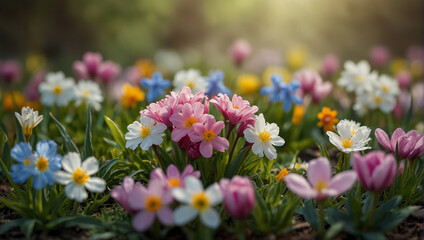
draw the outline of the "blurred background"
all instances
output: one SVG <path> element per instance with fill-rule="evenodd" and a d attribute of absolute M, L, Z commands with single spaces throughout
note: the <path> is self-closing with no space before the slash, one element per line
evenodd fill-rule
<path fill-rule="evenodd" d="M 315 1 L 311 0 L 216 0 L 212 1 L 200 0 L 165 0 L 157 1 L 129 0 L 125 1 L 107 0 L 64 0 L 60 1 L 50 0 L 33 1 L 29 0 L 14 1 L 2 0 L 0 4 L 0 59 L 14 58 L 24 62 L 33 59 L 48 59 L 48 68 L 72 73 L 72 63 L 88 51 L 100 52 L 104 58 L 117 62 L 122 66 L 127 66 L 142 58 L 152 59 L 160 49 L 174 50 L 183 58 L 186 65 L 190 62 L 202 61 L 211 68 L 221 68 L 231 62 L 227 49 L 236 39 L 243 38 L 251 44 L 252 56 L 272 52 L 283 65 L 289 49 L 298 49 L 308 55 L 309 65 L 316 65 L 326 53 L 333 53 L 343 61 L 347 59 L 357 60 L 369 58 L 371 47 L 378 45 L 387 46 L 393 56 L 404 56 L 409 46 L 424 43 L 424 1 L 418 0 L 352 0 L 348 1 L 332 0 Z"/>

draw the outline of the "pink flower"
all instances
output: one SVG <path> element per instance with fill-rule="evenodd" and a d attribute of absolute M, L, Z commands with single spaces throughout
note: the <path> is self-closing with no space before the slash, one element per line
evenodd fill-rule
<path fill-rule="evenodd" d="M 117 77 L 121 70 L 120 66 L 117 64 L 111 61 L 106 61 L 99 66 L 98 73 L 98 78 L 101 82 L 108 83 L 109 83 Z"/>
<path fill-rule="evenodd" d="M 387 64 L 391 57 L 390 55 L 391 55 L 389 50 L 387 47 L 383 46 L 377 46 L 371 49 L 371 64 L 377 67 L 381 67 Z"/>
<path fill-rule="evenodd" d="M 200 172 L 198 171 L 194 171 L 192 165 L 187 165 L 181 174 L 175 165 L 172 164 L 168 166 L 166 176 L 165 174 L 161 168 L 157 168 L 152 171 L 150 177 L 151 180 L 160 180 L 165 183 L 166 183 L 165 186 L 168 190 L 168 188 L 179 187 L 184 187 L 184 179 L 188 176 L 192 176 L 198 178 L 200 177 Z"/>
<path fill-rule="evenodd" d="M 40 96 L 40 94 L 38 90 L 38 86 L 43 82 L 46 75 L 46 71 L 42 71 L 35 74 L 34 75 L 31 79 L 24 91 L 25 96 L 27 100 L 33 101 L 35 100 L 39 100 Z"/>
<path fill-rule="evenodd" d="M 254 189 L 253 185 L 250 180 L 246 177 L 234 176 L 231 181 L 228 179 L 221 179 L 220 184 L 221 191 L 224 198 L 224 208 L 233 218 L 237 219 L 241 219 L 245 218 L 250 214 L 253 209 L 255 205 L 255 196 Z"/>
<path fill-rule="evenodd" d="M 284 179 L 289 190 L 303 198 L 313 198 L 318 201 L 323 200 L 329 197 L 337 196 L 345 192 L 351 188 L 355 182 L 357 178 L 355 171 L 351 170 L 340 173 L 332 177 L 332 172 L 330 163 L 327 158 L 322 157 L 309 161 L 309 165 L 307 171 L 308 181 L 300 175 L 292 173 L 288 174 Z"/>
<path fill-rule="evenodd" d="M 339 60 L 337 56 L 333 54 L 329 54 L 324 57 L 321 67 L 321 72 L 327 77 L 332 75 L 336 73 L 336 72 L 339 68 L 340 62 L 339 64 Z"/>
<path fill-rule="evenodd" d="M 332 85 L 331 82 L 323 82 L 323 80 L 319 74 L 319 73 L 313 70 L 305 69 L 300 71 L 299 71 L 294 75 L 294 79 L 300 81 L 301 85 L 301 90 L 302 94 L 310 94 L 314 103 L 318 103 L 319 102 L 330 93 L 332 89 Z"/>
<path fill-rule="evenodd" d="M 102 62 L 102 55 L 99 53 L 97 53 L 88 52 L 83 55 L 83 61 L 75 61 L 73 66 L 75 74 L 76 74 L 77 78 L 82 79 L 86 79 L 90 78 L 93 79 L 97 77 L 99 67 Z"/>
<path fill-rule="evenodd" d="M 201 155 L 200 150 L 200 144 L 198 143 L 191 143 L 188 147 L 187 149 L 188 155 L 189 156 L 191 160 L 195 160 L 199 158 L 200 158 Z"/>
<path fill-rule="evenodd" d="M 118 201 L 123 208 L 127 211 L 132 214 L 136 212 L 136 210 L 130 207 L 128 200 L 129 199 L 129 195 L 135 185 L 142 185 L 139 183 L 135 183 L 133 179 L 130 177 L 126 176 L 123 181 L 122 185 L 117 186 L 112 189 L 111 193 L 111 197 Z"/>
<path fill-rule="evenodd" d="M 8 60 L 6 61 L 1 63 L 0 68 L 0 79 L 4 81 L 5 83 L 9 84 L 13 82 L 17 82 L 20 81 L 21 75 L 21 67 L 20 63 L 14 60 Z"/>
<path fill-rule="evenodd" d="M 250 106 L 250 104 L 247 100 L 243 100 L 242 97 L 238 96 L 234 94 L 231 101 L 226 94 L 222 94 L 220 93 L 211 100 L 210 102 L 214 104 L 220 111 L 223 115 L 225 119 L 229 120 L 231 124 L 235 125 L 243 122 L 252 117 L 258 110 L 258 106 Z"/>
<path fill-rule="evenodd" d="M 178 142 L 178 144 L 179 148 L 183 150 L 187 150 L 188 148 L 192 143 L 188 135 L 185 135 L 185 136 L 181 138 Z"/>
<path fill-rule="evenodd" d="M 251 51 L 250 43 L 243 39 L 239 39 L 232 44 L 229 50 L 231 56 L 233 60 L 236 65 L 239 65 L 250 55 Z"/>
<path fill-rule="evenodd" d="M 359 181 L 364 188 L 371 191 L 382 191 L 386 188 L 391 185 L 394 179 L 396 172 L 396 164 L 395 160 L 393 156 L 389 154 L 385 155 L 383 151 L 374 151 L 362 156 L 358 153 L 354 153 L 352 157 L 353 167 L 357 173 Z"/>
<path fill-rule="evenodd" d="M 133 217 L 132 224 L 135 230 L 140 231 L 144 231 L 148 229 L 154 222 L 156 216 L 163 225 L 169 226 L 174 224 L 173 214 L 172 210 L 168 206 L 173 200 L 171 191 L 165 190 L 163 186 L 163 181 L 155 179 L 150 181 L 148 185 L 147 189 L 141 185 L 135 185 L 132 190 L 129 194 L 129 206 L 133 209 L 138 210 L 137 214 Z"/>
<path fill-rule="evenodd" d="M 318 81 L 315 85 L 314 91 L 312 93 L 312 100 L 314 103 L 318 103 L 330 93 L 332 89 L 332 83 L 327 81 L 325 82 Z"/>
<path fill-rule="evenodd" d="M 197 123 L 201 123 L 203 124 L 205 120 L 207 115 L 204 114 L 204 106 L 200 102 L 196 102 L 192 104 L 186 103 L 181 107 L 181 112 L 176 112 L 171 116 L 169 120 L 171 121 L 175 128 L 172 130 L 171 137 L 172 140 L 177 142 L 182 138 L 187 135 L 189 131 L 193 124 Z"/>
<path fill-rule="evenodd" d="M 424 136 L 419 134 L 417 130 L 412 130 L 406 133 L 401 128 L 397 128 L 392 135 L 390 140 L 386 132 L 379 128 L 375 130 L 375 135 L 379 143 L 385 148 L 389 150 L 394 154 L 396 150 L 396 144 L 398 144 L 398 152 L 399 158 L 403 159 L 406 158 L 410 159 L 414 159 L 424 154 Z"/>
<path fill-rule="evenodd" d="M 254 126 L 256 119 L 255 115 L 253 113 L 250 117 L 240 124 L 237 130 L 237 135 L 240 137 L 244 137 L 244 130 L 245 130 L 251 126 Z"/>
<path fill-rule="evenodd" d="M 410 73 L 407 71 L 400 71 L 396 76 L 397 81 L 398 79 L 399 87 L 402 89 L 406 89 L 410 86 L 412 77 Z"/>
<path fill-rule="evenodd" d="M 197 142 L 201 142 L 199 148 L 200 148 L 200 152 L 204 157 L 209 158 L 212 156 L 212 152 L 213 148 L 223 153 L 229 146 L 228 140 L 222 137 L 218 136 L 221 131 L 225 126 L 224 122 L 220 121 L 216 122 L 215 118 L 209 114 L 206 119 L 204 124 L 198 123 L 194 124 L 191 128 L 188 134 L 191 141 L 195 143 Z"/>

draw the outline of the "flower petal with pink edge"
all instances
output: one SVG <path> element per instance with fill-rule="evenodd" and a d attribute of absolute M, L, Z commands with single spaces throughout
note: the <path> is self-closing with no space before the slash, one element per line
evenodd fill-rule
<path fill-rule="evenodd" d="M 156 179 L 158 179 L 166 181 L 167 179 L 166 175 L 165 174 L 162 169 L 158 167 L 158 168 L 155 169 L 151 172 L 150 177 L 151 180 Z"/>
<path fill-rule="evenodd" d="M 331 179 L 329 183 L 328 188 L 333 189 L 337 191 L 337 195 L 339 195 L 345 192 L 351 188 L 355 182 L 357 178 L 357 175 L 355 171 L 351 170 L 347 171 L 345 171 L 340 173 L 336 175 Z"/>
<path fill-rule="evenodd" d="M 223 152 L 229 148 L 229 144 L 228 140 L 222 137 L 215 137 L 215 138 L 212 142 L 213 148 L 214 148 L 218 151 Z"/>
<path fill-rule="evenodd" d="M 373 186 L 373 190 L 381 191 L 391 185 L 394 179 L 394 177 L 396 173 L 396 163 L 394 158 L 391 154 L 384 159 L 383 163 L 376 167 L 373 173 L 372 172 Z"/>
<path fill-rule="evenodd" d="M 132 224 L 135 230 L 140 231 L 144 231 L 148 229 L 153 223 L 155 219 L 155 214 L 147 211 L 141 211 L 135 215 L 132 221 Z"/>
<path fill-rule="evenodd" d="M 379 128 L 378 127 L 375 131 L 375 135 L 379 143 L 385 148 L 393 152 L 395 152 L 392 149 L 390 140 L 386 132 Z"/>
<path fill-rule="evenodd" d="M 163 206 L 157 213 L 157 215 L 161 223 L 167 226 L 173 225 L 174 223 L 173 213 L 171 209 L 167 206 Z"/>
<path fill-rule="evenodd" d="M 400 137 L 405 135 L 405 133 L 403 129 L 399 128 L 397 128 L 394 132 L 391 137 L 391 147 L 393 154 L 396 150 L 396 144 L 399 138 Z"/>
<path fill-rule="evenodd" d="M 203 156 L 207 158 L 210 158 L 212 155 L 213 146 L 212 143 L 205 140 L 200 143 L 200 152 L 202 155 Z"/>
<path fill-rule="evenodd" d="M 148 184 L 148 190 L 149 194 L 153 194 L 159 197 L 162 196 L 164 189 L 166 185 L 166 182 L 159 180 L 151 180 Z"/>
<path fill-rule="evenodd" d="M 361 153 L 355 152 L 357 153 L 353 153 L 352 157 L 353 161 L 353 167 L 356 172 L 357 172 L 360 183 L 367 189 L 371 188 L 372 179 L 371 176 L 371 171 L 368 166 L 365 160 L 360 154 Z"/>
<path fill-rule="evenodd" d="M 133 189 L 132 190 L 128 195 L 128 202 L 130 207 L 135 210 L 140 210 L 145 208 L 145 198 L 146 198 L 148 194 L 147 190 L 144 186 L 140 185 L 134 185 Z"/>
<path fill-rule="evenodd" d="M 323 157 L 321 157 L 316 159 L 309 162 L 309 164 L 307 172 L 308 179 L 310 183 L 314 186 L 315 186 L 316 182 L 319 181 L 329 182 L 331 178 L 332 174 L 331 167 L 330 163 L 327 158 Z"/>
<path fill-rule="evenodd" d="M 178 169 L 175 165 L 172 164 L 168 166 L 167 171 L 167 177 L 170 178 L 180 178 L 180 173 Z"/>
<path fill-rule="evenodd" d="M 186 128 L 174 128 L 172 131 L 171 135 L 171 139 L 176 142 L 178 142 L 182 138 L 187 135 L 187 133 L 190 131 Z"/>
<path fill-rule="evenodd" d="M 191 141 L 195 143 L 195 142 L 199 142 L 203 140 L 203 135 L 205 130 L 205 126 L 203 124 L 197 123 L 193 125 L 192 126 L 188 133 L 189 136 Z"/>
<path fill-rule="evenodd" d="M 315 198 L 317 195 L 317 191 L 311 187 L 311 186 L 306 180 L 306 179 L 301 176 L 300 175 L 291 173 L 284 177 L 284 179 L 286 183 L 288 189 L 299 196 L 303 198 Z"/>
<path fill-rule="evenodd" d="M 225 123 L 223 121 L 219 121 L 213 124 L 211 129 L 209 130 L 212 130 L 217 136 L 225 126 Z"/>

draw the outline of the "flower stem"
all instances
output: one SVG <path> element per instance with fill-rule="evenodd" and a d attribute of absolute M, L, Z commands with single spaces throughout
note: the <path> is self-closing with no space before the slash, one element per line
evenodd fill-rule
<path fill-rule="evenodd" d="M 336 167 L 337 173 L 338 173 L 342 171 L 342 166 L 344 153 L 342 152 L 341 151 L 338 159 L 337 168 Z"/>
<path fill-rule="evenodd" d="M 239 138 L 241 137 L 237 136 L 235 140 L 229 155 L 228 163 L 229 165 L 232 159 L 233 154 Z"/>
<path fill-rule="evenodd" d="M 367 216 L 366 221 L 366 225 L 367 227 L 372 226 L 373 222 L 373 218 L 376 208 L 378 204 L 379 198 L 379 193 L 377 192 L 372 192 L 371 195 L 371 200 L 372 202 L 369 210 Z"/>
<path fill-rule="evenodd" d="M 324 201 L 319 201 L 318 204 L 318 212 L 319 220 L 318 235 L 319 239 L 323 239 L 324 238 L 325 230 L 325 222 L 324 205 Z"/>
<path fill-rule="evenodd" d="M 232 131 L 235 126 L 235 125 L 230 122 L 229 125 L 228 131 L 226 137 L 227 140 L 229 140 L 230 135 Z"/>
<path fill-rule="evenodd" d="M 37 202 L 39 214 L 41 215 L 43 211 L 43 195 L 42 190 L 37 190 L 36 192 L 37 198 Z"/>
<path fill-rule="evenodd" d="M 71 213 L 74 214 L 76 214 L 78 210 L 80 204 L 78 203 L 80 202 L 74 201 L 73 208 Z"/>
<path fill-rule="evenodd" d="M 240 240 L 245 240 L 246 238 L 244 228 L 245 230 L 244 223 L 244 219 L 240 219 L 242 220 L 236 220 L 235 222 L 237 234 L 237 239 Z"/>

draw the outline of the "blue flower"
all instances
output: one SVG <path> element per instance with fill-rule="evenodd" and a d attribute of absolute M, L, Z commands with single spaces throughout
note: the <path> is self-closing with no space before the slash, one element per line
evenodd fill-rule
<path fill-rule="evenodd" d="M 55 181 L 53 174 L 61 168 L 61 163 L 62 157 L 57 154 L 57 144 L 53 141 L 41 141 L 37 143 L 36 147 L 36 151 L 34 154 L 34 162 L 35 166 L 33 176 L 34 176 L 33 181 L 33 187 L 38 190 L 44 188 L 46 184 L 52 185 Z"/>
<path fill-rule="evenodd" d="M 148 90 L 146 98 L 148 102 L 153 102 L 159 97 L 160 97 L 164 96 L 164 92 L 163 90 L 167 88 L 172 84 L 169 80 L 163 80 L 162 74 L 159 72 L 155 72 L 152 77 L 152 79 L 149 79 L 145 78 L 141 79 L 141 85 L 144 87 L 148 88 Z"/>
<path fill-rule="evenodd" d="M 11 157 L 18 162 L 18 164 L 12 165 L 11 168 L 10 174 L 14 182 L 19 184 L 24 183 L 27 179 L 33 175 L 35 168 L 34 158 L 31 147 L 27 142 L 21 142 L 13 147 L 11 150 Z"/>
<path fill-rule="evenodd" d="M 278 74 L 273 74 L 271 77 L 272 85 L 264 87 L 260 90 L 261 95 L 269 95 L 270 102 L 283 102 L 283 111 L 288 112 L 291 108 L 292 103 L 297 104 L 303 104 L 303 100 L 298 96 L 294 93 L 300 88 L 300 83 L 294 80 L 289 83 L 284 82 L 282 76 Z"/>
<path fill-rule="evenodd" d="M 207 83 L 208 83 L 207 90 L 205 94 L 209 96 L 214 96 L 218 94 L 219 93 L 230 95 L 231 95 L 231 91 L 223 84 L 224 73 L 220 71 L 211 71 L 210 70 L 209 75 L 206 79 Z"/>

